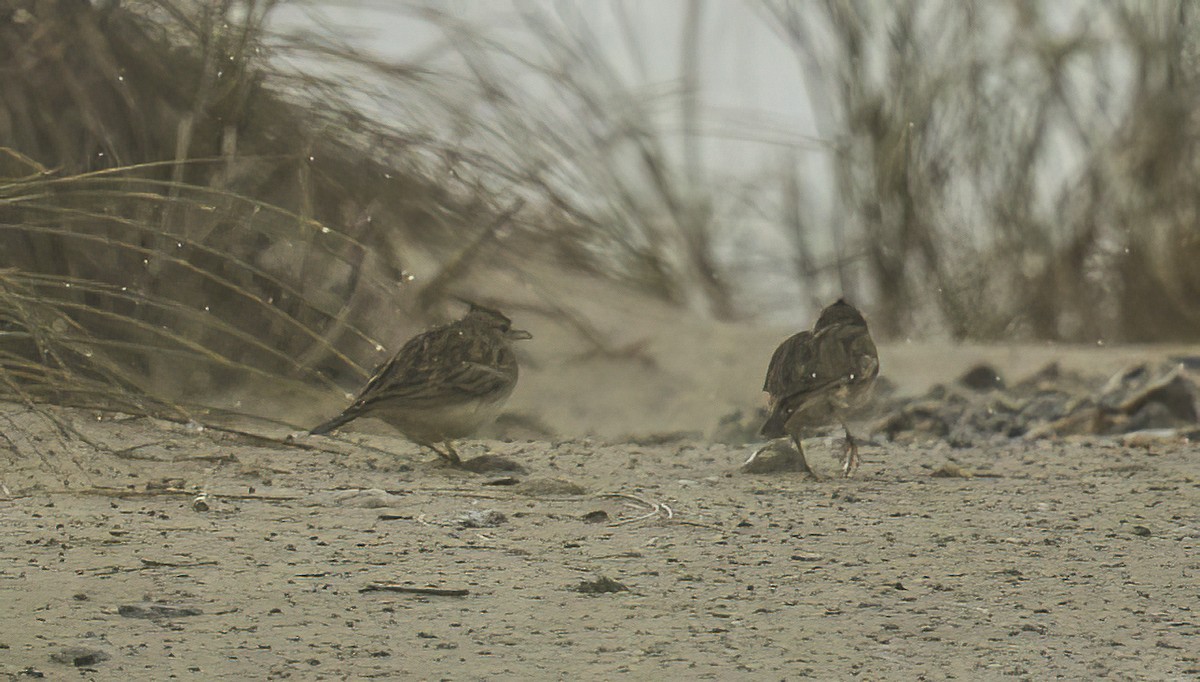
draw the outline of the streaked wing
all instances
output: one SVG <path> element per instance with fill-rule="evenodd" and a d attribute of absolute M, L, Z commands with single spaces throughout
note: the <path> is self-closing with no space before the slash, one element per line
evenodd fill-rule
<path fill-rule="evenodd" d="M 462 333 L 455 325 L 433 330 L 412 338 L 393 359 L 378 369 L 351 409 L 360 412 L 368 410 L 375 405 L 385 401 L 390 407 L 435 407 L 502 392 L 516 380 L 516 363 L 510 350 L 490 337 Z"/>
<path fill-rule="evenodd" d="M 764 388 L 771 396 L 773 404 L 789 412 L 802 411 L 810 401 L 819 401 L 832 396 L 833 391 L 844 386 L 854 387 L 871 384 L 878 372 L 878 361 L 874 344 L 865 328 L 852 325 L 835 325 L 826 328 L 814 335 L 804 332 L 793 336 L 782 344 L 773 357 Z"/>
<path fill-rule="evenodd" d="M 865 398 L 880 368 L 875 347 L 865 324 L 855 310 L 846 321 L 825 321 L 828 308 L 822 314 L 813 332 L 804 331 L 791 336 L 777 348 L 768 367 L 763 389 L 769 394 L 770 414 L 759 433 L 770 438 L 786 435 L 789 424 L 797 417 L 811 425 L 826 421 Z M 831 306 L 834 313 L 845 312 Z"/>
<path fill-rule="evenodd" d="M 422 380 L 381 384 L 379 388 L 370 395 L 360 399 L 365 409 L 377 404 L 385 403 L 394 408 L 422 408 L 443 406 L 491 395 L 503 394 L 512 383 L 512 378 L 499 370 L 479 363 L 462 361 L 451 367 L 434 367 Z"/>
<path fill-rule="evenodd" d="M 805 368 L 813 363 L 812 333 L 803 331 L 790 337 L 780 344 L 771 358 L 765 379 L 763 390 L 773 396 L 785 395 L 791 392 L 805 381 Z"/>

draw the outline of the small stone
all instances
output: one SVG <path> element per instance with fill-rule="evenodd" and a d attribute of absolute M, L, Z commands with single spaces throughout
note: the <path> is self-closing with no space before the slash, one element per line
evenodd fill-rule
<path fill-rule="evenodd" d="M 577 585 L 571 589 L 576 592 L 587 594 L 596 594 L 613 593 L 630 590 L 627 586 L 617 581 L 607 577 L 602 576 L 592 581 L 582 581 Z"/>
<path fill-rule="evenodd" d="M 177 607 L 151 603 L 151 604 L 119 605 L 118 614 L 124 617 L 149 619 L 154 620 L 203 615 L 202 609 L 191 607 Z"/>
<path fill-rule="evenodd" d="M 1163 424 L 1148 424 L 1140 428 L 1168 427 L 1176 425 L 1169 422 L 1173 419 L 1186 424 L 1193 424 L 1200 420 L 1196 408 L 1196 387 L 1186 372 L 1180 365 L 1161 378 L 1155 381 L 1122 402 L 1118 409 L 1124 414 L 1135 415 L 1150 404 L 1160 404 L 1164 416 L 1163 420 L 1168 422 Z"/>
<path fill-rule="evenodd" d="M 952 463 L 945 463 L 937 469 L 933 471 L 930 475 L 935 478 L 972 478 L 972 474 L 964 470 L 956 464 Z"/>
<path fill-rule="evenodd" d="M 981 363 L 971 368 L 958 379 L 958 383 L 973 390 L 981 392 L 1002 389 L 1005 385 L 1003 379 L 993 367 L 987 364 Z"/>
<path fill-rule="evenodd" d="M 498 511 L 489 509 L 487 510 L 471 510 L 464 513 L 454 520 L 461 528 L 479 528 L 498 527 L 508 521 L 506 515 Z"/>
<path fill-rule="evenodd" d="M 584 514 L 581 518 L 585 523 L 596 524 L 608 522 L 610 518 L 609 514 L 604 510 L 596 510 Z"/>
<path fill-rule="evenodd" d="M 395 506 L 401 502 L 401 496 L 392 494 L 382 489 L 374 488 L 370 489 L 348 490 L 335 494 L 333 500 L 337 505 L 352 508 L 378 508 Z"/>
<path fill-rule="evenodd" d="M 109 655 L 101 650 L 75 646 L 64 648 L 51 654 L 51 660 L 58 663 L 80 667 L 89 667 L 103 661 L 111 659 Z"/>

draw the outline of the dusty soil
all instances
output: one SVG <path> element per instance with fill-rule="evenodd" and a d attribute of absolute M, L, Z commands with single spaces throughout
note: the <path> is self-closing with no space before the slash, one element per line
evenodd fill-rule
<path fill-rule="evenodd" d="M 646 679 L 997 679 L 1200 679 L 1200 474 L 1195 447 L 1175 439 L 1038 441 L 985 449 L 867 444 L 858 478 L 817 482 L 786 474 L 754 476 L 735 473 L 748 449 L 666 437 L 609 443 L 585 439 L 468 443 L 463 454 L 501 454 L 528 468 L 512 486 L 503 473 L 471 474 L 448 470 L 399 438 L 363 434 L 304 439 L 296 447 L 158 421 L 52 408 L 40 411 L 0 404 L 0 676 L 60 679 L 361 679 Z M 832 472 L 835 443 L 809 440 L 810 459 Z M 379 583 L 451 591 L 443 595 L 364 589 Z M 207 510 L 193 502 L 197 489 L 208 493 Z"/>
<path fill-rule="evenodd" d="M 1072 438 L 955 449 L 940 441 L 906 446 L 878 439 L 865 445 L 857 478 L 812 481 L 793 474 L 747 475 L 736 472 L 753 447 L 710 444 L 721 417 L 761 406 L 761 376 L 774 345 L 793 331 L 713 324 L 644 300 L 608 302 L 587 312 L 591 338 L 518 307 L 513 317 L 535 337 L 521 345 L 522 377 L 494 439 L 462 444 L 463 455 L 498 454 L 524 466 L 526 473 L 469 473 L 443 468 L 434 457 L 367 421 L 357 433 L 283 441 L 289 430 L 315 424 L 345 406 L 343 397 L 226 395 L 230 407 L 272 404 L 283 425 L 243 424 L 264 439 L 136 417 L 0 403 L 0 677 L 64 679 L 462 679 L 993 679 L 1200 679 L 1200 468 L 1195 447 L 1171 432 L 1139 438 Z M 1169 357 L 1181 349 L 974 348 L 881 345 L 882 372 L 903 392 L 918 393 L 983 359 L 1014 380 L 1055 359 L 1067 367 L 1110 373 L 1136 359 Z M 809 440 L 809 462 L 832 474 L 838 442 Z M 558 283 L 570 300 L 600 300 L 585 279 Z"/>

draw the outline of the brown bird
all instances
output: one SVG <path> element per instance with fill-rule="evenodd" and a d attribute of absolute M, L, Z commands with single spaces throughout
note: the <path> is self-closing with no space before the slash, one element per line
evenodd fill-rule
<path fill-rule="evenodd" d="M 842 425 L 846 436 L 842 467 L 843 475 L 847 477 L 859 466 L 858 448 L 845 422 L 845 414 L 866 401 L 879 371 L 877 352 L 865 320 L 859 311 L 842 298 L 822 311 L 812 331 L 802 331 L 785 340 L 773 354 L 765 377 L 764 391 L 768 393 L 770 414 L 759 433 L 768 438 L 790 436 L 797 450 L 799 468 L 815 477 L 804 456 L 800 434 L 803 428 L 823 425 L 836 421 Z"/>
<path fill-rule="evenodd" d="M 511 320 L 498 311 L 471 302 L 468 313 L 458 321 L 426 331 L 410 339 L 391 360 L 379 367 L 353 404 L 336 417 L 312 430 L 310 434 L 325 434 L 359 417 L 375 417 L 390 424 L 414 442 L 432 450 L 456 467 L 462 463 L 450 441 L 468 436 L 495 419 L 518 380 L 518 363 L 510 342 L 532 338 L 527 331 L 512 328 Z"/>

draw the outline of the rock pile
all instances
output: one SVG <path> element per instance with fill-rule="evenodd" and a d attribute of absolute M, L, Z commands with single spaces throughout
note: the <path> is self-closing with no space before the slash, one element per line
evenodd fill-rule
<path fill-rule="evenodd" d="M 1021 438 L 1031 439 L 1078 435 L 1117 435 L 1149 430 L 1176 430 L 1181 436 L 1200 430 L 1197 407 L 1200 387 L 1192 370 L 1200 366 L 1200 358 L 1179 358 L 1155 367 L 1143 362 L 1124 369 L 1106 380 L 1065 371 L 1055 362 L 1011 386 L 995 369 L 983 363 L 972 368 L 951 385 L 936 385 L 920 397 L 882 398 L 873 410 L 880 415 L 868 431 L 891 441 L 908 442 L 925 439 L 940 439 L 962 448 L 1002 439 Z"/>

